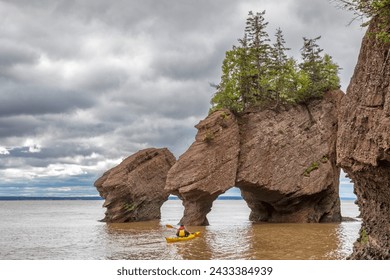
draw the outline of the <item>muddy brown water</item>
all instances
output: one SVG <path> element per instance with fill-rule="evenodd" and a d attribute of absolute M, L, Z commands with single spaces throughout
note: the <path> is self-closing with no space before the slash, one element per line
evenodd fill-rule
<path fill-rule="evenodd" d="M 107 224 L 97 221 L 104 216 L 103 201 L 0 201 L 0 211 L 3 215 L 0 224 L 0 259 L 52 259 L 56 260 L 71 259 L 77 260 L 98 259 L 191 259 L 199 260 L 216 259 L 268 259 L 273 260 L 308 259 L 343 259 L 351 253 L 353 242 L 357 239 L 360 226 L 360 221 L 325 224 L 253 224 L 248 221 L 249 211 L 244 200 L 218 200 L 214 202 L 213 208 L 208 217 L 211 226 L 203 227 L 187 227 L 191 231 L 201 231 L 201 237 L 189 241 L 170 244 L 165 243 L 165 237 L 174 235 L 175 230 L 167 228 L 166 224 L 176 225 L 184 210 L 179 200 L 169 200 L 162 206 L 162 221 L 143 222 L 127 224 Z M 356 217 L 360 213 L 352 201 L 342 201 L 343 216 Z"/>

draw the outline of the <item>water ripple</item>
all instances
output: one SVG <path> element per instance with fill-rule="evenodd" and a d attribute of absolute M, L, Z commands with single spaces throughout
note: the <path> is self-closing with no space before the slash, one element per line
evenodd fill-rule
<path fill-rule="evenodd" d="M 211 225 L 206 227 L 187 227 L 191 231 L 201 231 L 201 237 L 184 242 L 169 244 L 165 242 L 165 237 L 174 235 L 176 230 L 167 228 L 166 224 L 176 225 L 184 211 L 180 201 L 168 201 L 163 207 L 161 221 L 144 222 L 121 224 L 108 224 L 97 221 L 103 217 L 104 210 L 101 206 L 101 201 L 39 201 L 7 202 L 1 201 L 0 210 L 5 214 L 0 225 L 0 259 L 144 259 L 193 259 L 198 260 L 221 259 L 343 259 L 351 253 L 353 243 L 357 238 L 361 221 L 326 224 L 253 224 L 248 221 L 249 210 L 244 201 L 216 201 L 211 212 L 208 216 Z M 345 208 L 352 218 L 356 213 L 356 206 L 349 204 Z"/>

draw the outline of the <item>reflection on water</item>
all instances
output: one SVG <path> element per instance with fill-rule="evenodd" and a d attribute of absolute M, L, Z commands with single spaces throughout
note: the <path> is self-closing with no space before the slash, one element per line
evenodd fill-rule
<path fill-rule="evenodd" d="M 107 232 L 111 241 L 110 246 L 113 246 L 112 242 L 118 242 L 130 246 L 121 252 L 117 252 L 109 258 L 116 259 L 227 259 L 343 259 L 351 253 L 353 243 L 356 239 L 360 225 L 359 221 L 351 222 L 320 224 L 253 224 L 248 221 L 249 211 L 244 201 L 216 201 L 208 218 L 211 225 L 206 227 L 187 227 L 191 231 L 202 231 L 202 237 L 189 241 L 170 244 L 165 243 L 162 236 L 174 235 L 175 229 L 165 228 L 166 223 L 175 225 L 182 215 L 183 209 L 180 201 L 168 201 L 162 208 L 162 222 L 145 222 L 129 224 L 115 224 L 107 225 Z M 347 209 L 344 215 L 355 216 L 359 213 L 352 202 L 347 202 Z M 126 240 L 120 240 L 121 233 Z"/>
<path fill-rule="evenodd" d="M 175 229 L 166 228 L 166 224 L 176 225 L 184 211 L 180 201 L 170 200 L 163 205 L 161 221 L 142 222 L 122 224 L 109 224 L 98 222 L 103 216 L 104 211 L 101 207 L 102 201 L 40 201 L 8 202 L 0 201 L 0 211 L 6 214 L 0 225 L 0 259 L 197 259 L 339 259 L 343 259 L 351 253 L 353 243 L 357 238 L 360 225 L 360 221 L 326 224 L 253 224 L 248 221 L 249 210 L 244 201 L 215 201 L 213 208 L 208 217 L 211 226 L 203 227 L 187 227 L 191 231 L 201 231 L 202 236 L 189 241 L 167 244 L 164 237 L 175 235 Z M 353 202 L 342 202 L 344 216 L 355 217 L 359 214 Z"/>

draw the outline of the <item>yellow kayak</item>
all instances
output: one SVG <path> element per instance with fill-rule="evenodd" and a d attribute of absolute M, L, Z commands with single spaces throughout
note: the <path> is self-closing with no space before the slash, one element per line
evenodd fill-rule
<path fill-rule="evenodd" d="M 165 237 L 167 242 L 169 243 L 183 241 L 189 240 L 194 238 L 200 236 L 200 232 L 196 232 L 194 233 L 190 233 L 190 235 L 186 237 L 176 237 L 178 236 L 172 237 Z"/>

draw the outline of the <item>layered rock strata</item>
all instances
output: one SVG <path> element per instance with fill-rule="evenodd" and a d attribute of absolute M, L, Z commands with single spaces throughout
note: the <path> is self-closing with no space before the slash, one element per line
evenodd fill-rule
<path fill-rule="evenodd" d="M 380 27 L 378 22 L 375 18 L 371 23 L 362 44 L 361 50 L 354 74 L 349 85 L 346 96 L 343 100 L 340 112 L 338 138 L 337 146 L 338 162 L 347 173 L 354 183 L 356 193 L 363 223 L 360 233 L 360 237 L 355 244 L 351 258 L 360 259 L 390 259 L 390 43 L 384 43 L 375 39 L 373 34 L 377 33 Z"/>
<path fill-rule="evenodd" d="M 280 222 L 332 222 L 341 220 L 339 196 L 338 197 L 339 170 L 336 166 L 337 106 L 344 94 L 340 91 L 326 93 L 325 99 L 313 101 L 306 105 L 291 106 L 275 111 L 271 109 L 247 112 L 237 118 L 228 111 L 219 111 L 212 114 L 197 125 L 198 131 L 195 142 L 191 146 L 179 159 L 168 173 L 166 190 L 182 198 L 185 209 L 181 222 L 190 225 L 208 225 L 207 214 L 211 209 L 213 201 L 221 194 L 233 186 L 238 186 L 251 211 L 250 220 L 255 221 Z"/>
<path fill-rule="evenodd" d="M 343 94 L 340 90 L 326 93 L 322 100 L 315 100 L 306 105 L 293 106 L 276 111 L 272 110 L 265 110 L 248 112 L 241 117 L 240 124 L 241 141 L 239 163 L 236 184 L 241 190 L 242 195 L 251 209 L 250 220 L 254 221 L 275 222 L 330 222 L 341 221 L 338 189 L 340 169 L 336 167 L 337 108 Z"/>
<path fill-rule="evenodd" d="M 158 219 L 161 217 L 160 209 L 163 203 L 168 199 L 169 193 L 164 188 L 168 171 L 172 167 L 176 160 L 172 153 L 167 148 L 161 149 L 150 148 L 142 150 L 125 159 L 117 166 L 104 173 L 102 177 L 95 182 L 95 186 L 99 192 L 100 196 L 105 199 L 103 206 L 107 208 L 103 221 L 110 222 L 123 222 L 142 221 Z"/>
<path fill-rule="evenodd" d="M 221 194 L 234 185 L 236 178 L 237 165 L 239 152 L 239 129 L 238 124 L 234 115 L 225 109 L 212 114 L 196 126 L 198 130 L 195 141 L 171 169 L 168 174 L 166 190 L 182 199 L 185 208 L 183 217 L 180 222 L 189 225 L 208 225 L 207 215 L 211 209 L 213 201 Z"/>

